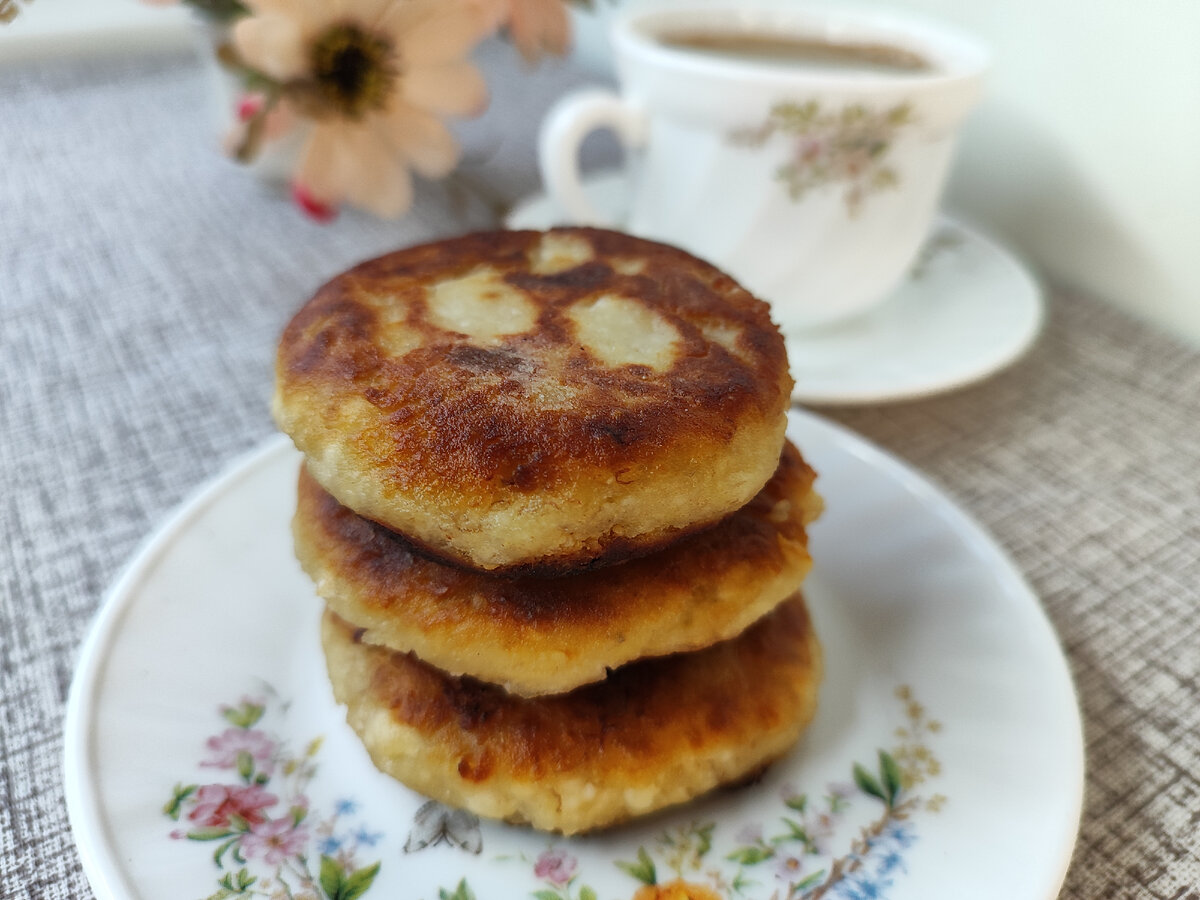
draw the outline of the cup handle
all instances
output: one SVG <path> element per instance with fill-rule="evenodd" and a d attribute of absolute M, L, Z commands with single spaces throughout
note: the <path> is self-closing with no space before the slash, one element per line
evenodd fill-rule
<path fill-rule="evenodd" d="M 568 95 L 557 102 L 547 115 L 539 134 L 538 153 L 541 178 L 550 198 L 577 224 L 612 227 L 619 223 L 594 208 L 582 185 L 579 167 L 579 151 L 584 138 L 595 129 L 611 128 L 628 151 L 643 146 L 647 136 L 647 118 L 638 106 L 610 91 L 591 89 Z"/>

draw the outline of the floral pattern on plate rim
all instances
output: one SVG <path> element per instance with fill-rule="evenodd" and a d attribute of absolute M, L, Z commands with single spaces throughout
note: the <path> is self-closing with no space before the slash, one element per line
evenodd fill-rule
<path fill-rule="evenodd" d="M 262 897 L 272 900 L 356 900 L 368 892 L 382 863 L 359 865 L 358 854 L 380 842 L 384 834 L 370 831 L 356 819 L 359 806 L 351 797 L 338 800 L 327 815 L 311 809 L 306 790 L 318 771 L 317 761 L 323 738 L 313 738 L 300 753 L 294 753 L 282 739 L 258 726 L 270 711 L 268 698 L 244 696 L 238 704 L 219 707 L 226 728 L 205 740 L 206 756 L 199 766 L 214 770 L 214 780 L 208 783 L 176 784 L 162 812 L 181 826 L 171 831 L 170 838 L 213 844 L 212 859 L 218 871 L 215 890 L 203 900 Z M 278 704 L 283 713 L 288 704 Z"/>
<path fill-rule="evenodd" d="M 884 900 L 897 875 L 905 873 L 905 852 L 917 839 L 914 814 L 940 811 L 947 799 L 938 792 L 927 796 L 916 789 L 941 773 L 941 763 L 927 743 L 943 726 L 930 717 L 906 685 L 894 693 L 903 706 L 906 723 L 895 730 L 893 747 L 879 750 L 873 765 L 851 764 L 851 781 L 828 784 L 816 795 L 786 784 L 778 791 L 779 815 L 768 821 L 742 825 L 730 841 L 715 822 L 692 822 L 662 831 L 650 845 L 639 846 L 633 859 L 614 862 L 631 880 L 632 900 L 822 900 Z M 292 754 L 282 740 L 257 727 L 267 710 L 266 700 L 245 698 L 237 705 L 220 708 L 228 727 L 206 740 L 207 757 L 200 765 L 227 773 L 224 779 L 208 784 L 176 785 L 163 813 L 186 826 L 170 832 L 173 839 L 218 843 L 211 857 L 219 871 L 217 890 L 203 900 L 261 897 L 286 900 L 354 900 L 368 892 L 382 864 L 358 865 L 358 851 L 375 845 L 383 835 L 344 824 L 359 812 L 352 799 L 338 800 L 332 813 L 323 817 L 311 810 L 304 790 L 316 774 L 321 738 L 312 739 L 301 754 Z M 524 853 L 496 856 L 495 862 L 532 865 L 532 900 L 598 900 L 568 843 L 551 843 L 533 860 Z M 480 822 L 475 815 L 428 800 L 418 810 L 402 852 L 408 855 L 443 843 L 477 856 L 484 850 Z M 437 900 L 478 900 L 466 876 L 450 888 L 438 888 Z M 319 854 L 319 872 L 312 871 L 311 851 Z M 725 846 L 714 852 L 721 837 Z"/>
<path fill-rule="evenodd" d="M 884 110 L 871 109 L 861 104 L 852 104 L 835 111 L 823 109 L 817 101 L 775 103 L 763 125 L 733 131 L 728 136 L 733 143 L 755 148 L 761 147 L 778 133 L 793 139 L 787 158 L 776 170 L 776 177 L 785 187 L 791 200 L 799 202 L 813 189 L 832 184 L 844 184 L 843 200 L 849 216 L 856 217 L 868 195 L 896 187 L 901 179 L 887 159 L 898 131 L 914 122 L 910 103 L 901 103 Z"/>

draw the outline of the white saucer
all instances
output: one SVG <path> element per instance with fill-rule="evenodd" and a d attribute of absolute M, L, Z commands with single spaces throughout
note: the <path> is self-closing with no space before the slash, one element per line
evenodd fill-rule
<path fill-rule="evenodd" d="M 616 900 L 635 896 L 643 882 L 685 880 L 731 900 L 874 897 L 883 900 L 1045 900 L 1056 895 L 1068 866 L 1079 820 L 1083 785 L 1082 729 L 1066 661 L 1036 597 L 991 538 L 918 474 L 844 429 L 796 409 L 787 431 L 819 473 L 828 510 L 810 531 L 814 568 L 804 589 L 826 660 L 819 712 L 800 745 L 754 782 L 600 834 L 566 839 L 487 821 L 436 805 L 376 771 L 331 694 L 318 641 L 319 600 L 292 553 L 290 530 L 299 455 L 282 436 L 234 466 L 188 502 L 144 547 L 111 590 L 81 655 L 66 714 L 65 797 L 84 867 L 98 900 L 262 896 L 341 898 Z"/>
<path fill-rule="evenodd" d="M 1034 277 L 1010 252 L 970 227 L 942 215 L 904 283 L 879 307 L 845 322 L 816 329 L 785 332 L 795 386 L 793 400 L 808 404 L 864 404 L 915 398 L 954 389 L 988 377 L 1015 361 L 1035 340 L 1043 319 L 1042 293 Z M 627 205 L 628 181 L 621 173 L 606 172 L 591 176 L 585 184 L 597 209 L 619 220 Z M 541 229 L 566 222 L 566 216 L 544 194 L 521 201 L 506 218 L 507 227 Z"/>

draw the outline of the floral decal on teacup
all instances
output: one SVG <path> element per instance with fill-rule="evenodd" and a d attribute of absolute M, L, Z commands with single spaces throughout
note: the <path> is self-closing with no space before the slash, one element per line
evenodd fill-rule
<path fill-rule="evenodd" d="M 852 104 L 837 110 L 826 110 L 816 101 L 784 102 L 774 105 L 767 120 L 761 126 L 733 131 L 729 136 L 734 143 L 757 148 L 779 134 L 791 139 L 788 156 L 775 172 L 793 201 L 801 201 L 811 190 L 827 185 L 844 185 L 843 197 L 849 216 L 857 215 L 868 195 L 898 186 L 900 177 L 887 159 L 898 131 L 914 121 L 910 103 L 901 103 L 884 110 L 875 110 L 860 104 Z"/>
<path fill-rule="evenodd" d="M 282 739 L 260 727 L 269 710 L 267 699 L 245 697 L 236 705 L 219 708 L 226 727 L 206 740 L 200 767 L 215 770 L 209 783 L 176 784 L 162 812 L 181 827 L 171 830 L 171 838 L 205 843 L 212 847 L 211 856 L 216 870 L 216 889 L 205 900 L 258 897 L 289 900 L 356 900 L 368 891 L 380 869 L 380 862 L 360 866 L 357 856 L 365 848 L 374 847 L 384 836 L 357 822 L 358 803 L 348 797 L 338 800 L 328 815 L 311 808 L 307 790 L 315 775 L 322 738 L 312 739 L 300 753 L 293 752 Z"/>

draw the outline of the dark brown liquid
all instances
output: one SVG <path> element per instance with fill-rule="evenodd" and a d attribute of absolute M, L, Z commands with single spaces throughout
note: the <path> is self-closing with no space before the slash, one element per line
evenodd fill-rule
<path fill-rule="evenodd" d="M 912 74 L 932 71 L 933 67 L 925 58 L 912 51 L 892 45 L 875 43 L 838 43 L 815 39 L 764 34 L 701 32 L 680 30 L 658 33 L 655 38 L 664 46 L 737 61 L 837 72 L 857 72 L 877 74 Z"/>

